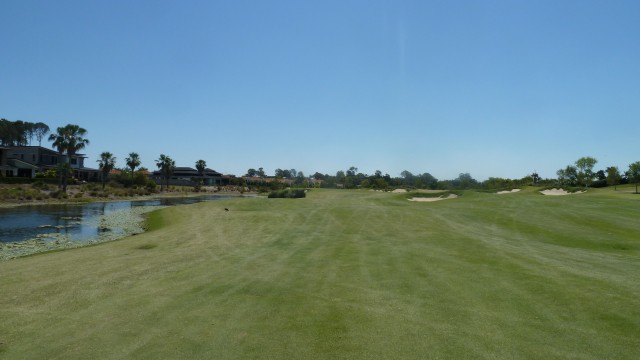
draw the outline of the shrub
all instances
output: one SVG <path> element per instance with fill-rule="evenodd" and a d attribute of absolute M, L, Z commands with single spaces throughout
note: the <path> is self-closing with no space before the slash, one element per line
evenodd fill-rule
<path fill-rule="evenodd" d="M 270 192 L 268 196 L 268 198 L 302 198 L 306 197 L 306 193 L 304 189 L 284 189 L 286 190 L 274 191 Z"/>
<path fill-rule="evenodd" d="M 155 181 L 151 180 L 147 180 L 147 181 L 145 184 L 145 188 L 146 188 L 148 192 L 155 192 L 157 187 L 157 185 Z"/>

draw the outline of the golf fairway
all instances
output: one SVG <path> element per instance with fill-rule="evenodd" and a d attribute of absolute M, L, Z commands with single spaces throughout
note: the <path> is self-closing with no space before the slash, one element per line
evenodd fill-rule
<path fill-rule="evenodd" d="M 640 195 L 602 188 L 567 196 L 544 196 L 532 188 L 517 193 L 501 195 L 468 191 L 456 199 L 425 203 L 407 201 L 407 194 L 340 190 L 313 190 L 303 199 L 231 199 L 167 208 L 151 214 L 149 232 L 101 245 L 44 254 L 0 262 L 0 359 L 9 359 L 383 359 L 634 359 L 640 352 Z"/>

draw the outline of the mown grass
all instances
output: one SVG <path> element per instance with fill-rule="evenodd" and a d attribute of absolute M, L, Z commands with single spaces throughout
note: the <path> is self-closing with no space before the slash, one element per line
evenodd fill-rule
<path fill-rule="evenodd" d="M 640 347 L 640 238 L 640 196 L 601 188 L 584 194 L 553 197 L 540 195 L 534 188 L 503 195 L 469 192 L 457 199 L 431 203 L 408 202 L 405 195 L 365 191 L 313 191 L 300 200 L 235 199 L 168 208 L 150 215 L 150 231 L 127 239 L 97 246 L 0 262 L 0 357 L 64 359 L 251 358 L 344 359 L 505 358 L 584 359 L 635 358 Z"/>

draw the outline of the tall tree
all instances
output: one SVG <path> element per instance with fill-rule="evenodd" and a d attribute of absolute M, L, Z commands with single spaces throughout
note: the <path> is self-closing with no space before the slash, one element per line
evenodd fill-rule
<path fill-rule="evenodd" d="M 70 162 L 70 158 L 74 156 L 77 152 L 84 148 L 89 144 L 89 140 L 84 137 L 87 133 L 86 129 L 74 124 L 69 124 L 63 127 L 58 127 L 55 134 L 50 134 L 49 141 L 53 142 L 52 146 L 57 149 L 61 158 L 64 158 L 64 163 L 69 164 Z M 60 177 L 60 185 L 59 185 L 63 192 L 66 192 L 67 188 L 67 179 L 69 175 L 69 171 L 61 171 L 59 175 Z"/>
<path fill-rule="evenodd" d="M 261 167 L 260 167 L 257 172 L 256 175 L 262 178 L 266 177 L 266 174 L 263 168 Z"/>
<path fill-rule="evenodd" d="M 10 121 L 6 119 L 0 119 L 0 145 L 11 146 L 25 146 L 29 144 L 29 142 L 33 135 L 33 129 L 35 124 L 19 120 L 15 121 Z"/>
<path fill-rule="evenodd" d="M 136 152 L 131 152 L 127 158 L 125 159 L 127 167 L 131 169 L 131 175 L 132 185 L 134 181 L 135 170 L 141 163 L 139 156 Z"/>
<path fill-rule="evenodd" d="M 629 169 L 628 174 L 629 178 L 634 181 L 635 185 L 635 192 L 638 193 L 638 184 L 640 181 L 640 160 L 629 165 Z"/>
<path fill-rule="evenodd" d="M 40 147 L 42 144 L 41 145 L 42 140 L 46 134 L 48 134 L 50 130 L 49 126 L 41 122 L 39 122 L 34 125 L 34 134 L 38 142 Z"/>
<path fill-rule="evenodd" d="M 590 187 L 589 186 L 593 180 L 594 176 L 593 168 L 597 162 L 596 158 L 588 157 L 582 157 L 575 162 L 575 165 L 578 171 L 577 175 L 579 183 L 586 187 Z"/>
<path fill-rule="evenodd" d="M 106 181 L 108 178 L 110 172 L 115 166 L 116 159 L 111 152 L 102 152 L 100 155 L 100 159 L 96 161 L 99 163 L 99 168 L 101 175 L 102 187 L 103 191 L 105 189 Z"/>
<path fill-rule="evenodd" d="M 612 185 L 614 186 L 614 190 L 617 190 L 617 184 L 619 184 L 621 177 L 619 170 L 617 166 L 606 167 L 606 179 L 607 185 L 611 186 Z"/>
<path fill-rule="evenodd" d="M 161 173 L 163 178 L 165 182 L 164 185 L 168 188 L 170 178 L 175 168 L 175 161 L 168 156 L 161 154 L 158 160 L 156 160 L 156 164 Z M 161 192 L 164 188 L 161 183 Z"/>

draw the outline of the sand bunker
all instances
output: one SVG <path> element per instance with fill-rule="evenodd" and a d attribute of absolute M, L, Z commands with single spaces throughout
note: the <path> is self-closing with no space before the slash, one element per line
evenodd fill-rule
<path fill-rule="evenodd" d="M 396 189 L 391 192 L 393 193 L 403 193 L 408 191 L 405 189 Z"/>
<path fill-rule="evenodd" d="M 586 191 L 580 191 L 572 193 L 567 191 L 563 189 L 559 189 L 553 188 L 554 189 L 549 189 L 541 191 L 542 194 L 545 195 L 558 196 L 576 194 L 584 193 Z"/>
<path fill-rule="evenodd" d="M 515 193 L 521 191 L 521 189 L 513 189 L 509 191 L 500 191 L 496 193 L 498 194 L 504 194 Z"/>
<path fill-rule="evenodd" d="M 424 202 L 432 202 L 449 199 L 453 199 L 458 197 L 458 196 L 454 194 L 450 194 L 446 197 L 415 197 L 408 199 L 409 201 Z"/>

